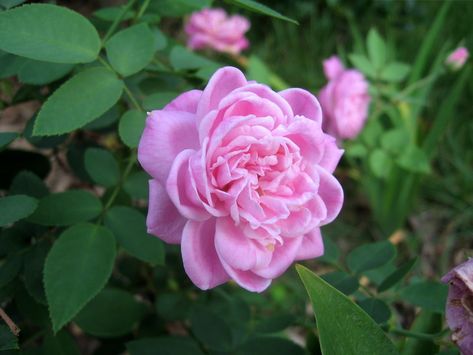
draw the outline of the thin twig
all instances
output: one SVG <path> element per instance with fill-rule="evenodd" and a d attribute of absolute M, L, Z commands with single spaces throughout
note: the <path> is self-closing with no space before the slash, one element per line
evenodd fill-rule
<path fill-rule="evenodd" d="M 0 316 L 5 322 L 10 329 L 12 333 L 16 336 L 18 336 L 21 330 L 6 313 L 1 307 L 0 309 Z"/>

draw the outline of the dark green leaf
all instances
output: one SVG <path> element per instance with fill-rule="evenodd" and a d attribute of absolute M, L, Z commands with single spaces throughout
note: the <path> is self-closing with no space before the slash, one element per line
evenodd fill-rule
<path fill-rule="evenodd" d="M 99 117 L 91 122 L 84 126 L 83 129 L 90 130 L 97 130 L 108 127 L 116 121 L 117 121 L 120 116 L 120 113 L 117 107 L 117 105 L 115 105 Z"/>
<path fill-rule="evenodd" d="M 381 139 L 381 145 L 383 149 L 393 154 L 397 155 L 401 153 L 406 147 L 410 143 L 409 132 L 404 128 L 395 128 L 397 129 L 392 129 L 382 134 Z"/>
<path fill-rule="evenodd" d="M 18 133 L 14 132 L 0 132 L 0 150 L 6 147 L 18 137 Z"/>
<path fill-rule="evenodd" d="M 133 148 L 137 147 L 142 133 L 144 129 L 145 125 L 146 113 L 136 110 L 129 110 L 120 118 L 119 127 L 119 135 L 121 139 L 128 147 Z"/>
<path fill-rule="evenodd" d="M 415 264 L 417 260 L 417 258 L 415 258 L 410 260 L 405 263 L 384 279 L 378 288 L 378 292 L 383 292 L 391 288 L 401 281 L 404 277 L 405 275 L 409 273 Z"/>
<path fill-rule="evenodd" d="M 12 281 L 19 273 L 22 266 L 23 258 L 19 254 L 15 255 L 10 255 L 0 266 L 0 289 L 6 285 Z"/>
<path fill-rule="evenodd" d="M 23 64 L 18 73 L 18 77 L 21 82 L 26 84 L 39 85 L 44 85 L 50 83 L 59 79 L 63 77 L 71 71 L 74 66 L 73 64 L 55 63 L 46 62 L 42 61 L 30 60 L 25 60 L 24 64 Z"/>
<path fill-rule="evenodd" d="M 393 162 L 390 156 L 384 151 L 380 149 L 376 149 L 371 152 L 369 157 L 369 161 L 370 167 L 375 177 L 381 178 L 389 176 L 392 166 Z"/>
<path fill-rule="evenodd" d="M 59 332 L 55 335 L 48 333 L 44 340 L 43 351 L 43 355 L 79 355 L 80 352 L 73 338 L 67 331 L 64 330 Z"/>
<path fill-rule="evenodd" d="M 448 286 L 439 282 L 431 281 L 423 281 L 421 282 L 412 284 L 402 289 L 400 292 L 402 299 L 409 303 L 420 307 L 428 311 L 444 314 L 448 291 Z"/>
<path fill-rule="evenodd" d="M 133 329 L 143 316 L 146 310 L 145 306 L 135 301 L 132 295 L 126 291 L 115 289 L 104 289 L 83 308 L 74 320 L 84 332 L 100 337 L 117 337 L 129 333 Z"/>
<path fill-rule="evenodd" d="M 176 92 L 159 92 L 146 97 L 143 101 L 143 105 L 144 109 L 149 111 L 161 109 L 168 104 L 173 100 L 180 94 Z"/>
<path fill-rule="evenodd" d="M 367 46 L 368 52 L 371 62 L 376 70 L 380 70 L 385 63 L 386 59 L 386 46 L 383 39 L 376 30 L 372 28 L 368 33 L 367 42 Z"/>
<path fill-rule="evenodd" d="M 105 45 L 108 60 L 115 70 L 125 77 L 136 73 L 146 67 L 152 60 L 155 50 L 155 36 L 146 24 L 139 24 L 127 28 L 117 33 L 109 39 Z"/>
<path fill-rule="evenodd" d="M 413 324 L 409 330 L 415 332 L 426 334 L 434 334 L 438 333 L 442 330 L 443 318 L 445 318 L 441 314 L 422 311 L 417 316 Z M 415 355 L 436 354 L 440 346 L 433 341 L 435 339 L 427 340 L 412 338 L 407 338 L 401 355 Z"/>
<path fill-rule="evenodd" d="M 0 13 L 0 49 L 10 53 L 37 60 L 60 63 L 87 63 L 96 59 L 101 46 L 100 39 L 97 32 L 91 23 L 81 15 L 67 8 L 48 4 L 30 4 Z"/>
<path fill-rule="evenodd" d="M 95 148 L 90 148 L 86 150 L 84 157 L 84 164 L 87 172 L 94 182 L 105 187 L 112 187 L 118 183 L 120 176 L 119 166 L 113 154 L 103 149 Z"/>
<path fill-rule="evenodd" d="M 283 15 L 267 6 L 256 1 L 252 0 L 227 0 L 227 2 L 231 3 L 254 12 L 273 17 L 282 20 L 290 22 L 294 24 L 298 24 L 299 23 L 295 20 Z"/>
<path fill-rule="evenodd" d="M 270 316 L 262 320 L 255 325 L 254 331 L 258 333 L 274 333 L 282 331 L 294 323 L 295 319 L 294 315 L 286 314 L 275 314 L 277 315 Z"/>
<path fill-rule="evenodd" d="M 233 343 L 232 330 L 223 318 L 217 315 L 212 313 L 210 309 L 202 308 L 196 308 L 191 315 L 191 328 L 193 333 L 199 341 L 203 343 L 206 347 L 212 350 L 225 352 L 233 349 Z"/>
<path fill-rule="evenodd" d="M 383 301 L 379 299 L 369 298 L 358 302 L 358 305 L 379 324 L 385 323 L 389 320 L 391 316 L 391 312 L 388 305 Z"/>
<path fill-rule="evenodd" d="M 156 29 L 154 30 L 155 40 L 155 48 L 156 50 L 160 50 L 164 49 L 167 45 L 168 41 L 166 37 L 160 30 Z"/>
<path fill-rule="evenodd" d="M 384 67 L 381 72 L 380 77 L 383 80 L 393 82 L 400 82 L 404 80 L 407 76 L 410 70 L 410 66 L 407 64 L 402 63 L 398 62 L 393 62 Z"/>
<path fill-rule="evenodd" d="M 48 195 L 40 200 L 38 207 L 35 212 L 30 216 L 29 221 L 42 225 L 63 226 L 71 225 L 80 222 L 87 221 L 99 215 L 102 209 L 101 201 L 95 196 L 88 192 L 81 190 L 70 190 L 65 192 Z"/>
<path fill-rule="evenodd" d="M 114 6 L 112 7 L 105 7 L 98 10 L 93 13 L 94 16 L 104 21 L 107 21 L 112 22 L 121 14 L 124 9 L 124 6 Z M 122 21 L 126 21 L 131 19 L 133 18 L 133 14 L 130 10 L 122 17 Z"/>
<path fill-rule="evenodd" d="M 101 226 L 83 223 L 73 226 L 62 233 L 58 240 L 53 246 L 46 260 L 44 272 L 44 283 L 54 332 L 58 331 L 76 315 L 105 285 L 112 272 L 116 252 L 115 241 L 111 231 Z"/>
<path fill-rule="evenodd" d="M 43 282 L 43 271 L 46 258 L 50 248 L 46 243 L 37 243 L 27 255 L 24 261 L 24 269 L 23 273 L 24 283 L 27 290 L 30 295 L 38 302 L 42 304 L 46 304 L 46 299 Z"/>
<path fill-rule="evenodd" d="M 18 339 L 11 331 L 8 326 L 4 325 L 5 324 L 0 324 L 0 351 L 19 349 L 18 343 Z"/>
<path fill-rule="evenodd" d="M 426 174 L 430 172 L 431 170 L 428 158 L 424 151 L 418 147 L 412 144 L 411 143 L 398 159 L 397 162 L 401 167 L 409 171 Z"/>
<path fill-rule="evenodd" d="M 114 73 L 104 68 L 98 67 L 94 67 L 79 73 L 69 80 L 52 94 L 44 104 L 39 112 L 34 129 L 34 135 L 55 135 L 69 132 L 73 130 L 81 127 L 90 122 L 104 113 L 115 104 L 122 94 L 123 86 L 123 82 L 117 78 Z"/>
<path fill-rule="evenodd" d="M 181 46 L 174 46 L 171 51 L 169 58 L 172 66 L 177 70 L 197 69 L 208 66 L 215 66 L 215 63 L 209 60 L 204 57 L 194 53 L 187 49 Z"/>
<path fill-rule="evenodd" d="M 323 261 L 332 264 L 337 264 L 340 256 L 340 251 L 338 247 L 332 239 L 324 236 L 322 236 L 323 240 L 324 250 L 324 254 L 318 260 Z"/>
<path fill-rule="evenodd" d="M 347 257 L 347 264 L 350 270 L 356 273 L 360 273 L 364 271 L 377 268 L 391 261 L 396 256 L 396 250 L 392 244 L 388 241 L 379 242 L 361 245 L 350 252 Z"/>
<path fill-rule="evenodd" d="M 37 198 L 41 198 L 49 194 L 48 189 L 42 180 L 36 175 L 28 171 L 22 171 L 16 175 L 10 187 L 9 191 L 11 195 L 15 195 L 22 194 L 31 196 Z"/>
<path fill-rule="evenodd" d="M 397 350 L 389 339 L 382 330 L 362 309 L 341 293 L 321 279 L 305 267 L 298 265 L 296 267 L 310 297 L 316 318 L 321 348 L 324 354 L 337 355 L 347 355 L 398 354 Z"/>
<path fill-rule="evenodd" d="M 355 292 L 359 288 L 359 283 L 357 278 L 346 273 L 341 271 L 334 271 L 336 272 L 331 272 L 321 275 L 321 278 L 330 284 L 344 294 L 349 295 Z"/>
<path fill-rule="evenodd" d="M 31 144 L 39 148 L 54 148 L 63 143 L 67 138 L 66 134 L 51 136 L 33 136 L 33 130 L 37 117 L 35 116 L 29 120 L 26 125 L 23 134 L 24 138 Z"/>
<path fill-rule="evenodd" d="M 128 207 L 116 206 L 109 210 L 105 217 L 105 223 L 112 231 L 116 237 L 120 245 L 132 255 L 144 261 L 154 264 L 164 264 L 164 248 L 163 244 L 157 237 L 147 234 L 145 217 L 141 213 L 134 209 Z"/>
<path fill-rule="evenodd" d="M 173 336 L 166 336 L 168 337 L 148 338 L 136 340 L 126 343 L 127 350 L 129 351 L 130 355 L 155 355 L 158 348 L 159 350 L 159 355 L 203 355 L 203 353 L 196 342 L 191 337 Z"/>
<path fill-rule="evenodd" d="M 17 75 L 17 74 L 23 65 L 26 59 L 22 57 L 20 57 L 4 52 L 0 50 L 0 79 L 8 78 Z"/>
<path fill-rule="evenodd" d="M 0 0 L 0 8 L 8 9 L 19 5 L 25 2 L 27 0 Z"/>
<path fill-rule="evenodd" d="M 128 178 L 124 184 L 124 190 L 129 194 L 131 198 L 138 199 L 148 199 L 148 184 L 150 179 L 149 175 L 144 172 L 136 172 L 138 173 L 131 174 Z"/>
<path fill-rule="evenodd" d="M 271 336 L 260 336 L 252 338 L 239 348 L 237 354 L 240 355 L 258 354 L 259 355 L 302 355 L 306 354 L 303 348 L 291 341 L 287 339 L 279 337 Z"/>
<path fill-rule="evenodd" d="M 10 195 L 12 196 L 0 197 L 0 226 L 4 226 L 9 225 L 17 221 L 30 216 L 34 212 L 38 205 L 38 201 L 34 198 L 24 195 Z"/>
<path fill-rule="evenodd" d="M 170 292 L 164 293 L 164 292 L 159 294 L 155 303 L 156 312 L 160 315 L 159 316 L 166 320 L 172 321 L 188 319 L 191 304 L 188 298 L 183 293 L 179 292 Z"/>

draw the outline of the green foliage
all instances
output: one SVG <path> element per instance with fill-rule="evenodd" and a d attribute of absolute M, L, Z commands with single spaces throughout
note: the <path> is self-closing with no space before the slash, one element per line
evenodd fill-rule
<path fill-rule="evenodd" d="M 428 311 L 440 313 L 444 313 L 448 290 L 447 285 L 432 281 L 421 281 L 423 282 L 414 283 L 404 288 L 400 291 L 403 299 L 412 304 L 420 307 Z"/>
<path fill-rule="evenodd" d="M 25 195 L 14 195 L 0 198 L 0 210 L 2 210 L 2 214 L 0 218 L 0 226 L 5 226 L 27 217 L 33 213 L 37 207 L 38 203 L 36 199 Z"/>
<path fill-rule="evenodd" d="M 359 246 L 350 252 L 347 257 L 347 264 L 349 269 L 355 273 L 359 273 L 377 268 L 384 265 L 392 260 L 396 254 L 396 250 L 392 244 L 388 241 L 381 241 L 383 242 L 372 243 Z"/>
<path fill-rule="evenodd" d="M 1 326 L 0 324 L 0 351 L 12 350 L 19 349 L 18 340 L 16 336 L 12 333 L 8 326 L 2 324 Z"/>
<path fill-rule="evenodd" d="M 85 151 L 84 158 L 84 165 L 87 172 L 94 182 L 105 187 L 110 187 L 115 185 L 118 183 L 120 176 L 119 166 L 113 155 L 104 149 L 90 148 Z"/>
<path fill-rule="evenodd" d="M 145 125 L 145 115 L 143 112 L 136 110 L 130 110 L 122 114 L 124 115 L 120 118 L 119 127 L 119 134 L 121 139 L 128 147 L 133 148 L 137 147 L 142 133 Z"/>
<path fill-rule="evenodd" d="M 296 24 L 299 22 L 288 17 L 282 15 L 276 11 L 265 5 L 253 0 L 225 0 L 234 4 L 247 9 L 251 11 L 283 20 Z"/>

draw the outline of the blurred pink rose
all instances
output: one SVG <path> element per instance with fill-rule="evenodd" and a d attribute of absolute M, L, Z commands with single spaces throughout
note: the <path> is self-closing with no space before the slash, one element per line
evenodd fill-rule
<path fill-rule="evenodd" d="M 457 70 L 461 68 L 465 63 L 469 56 L 469 52 L 467 48 L 463 47 L 460 47 L 455 50 L 448 56 L 446 60 L 446 64 L 452 68 L 452 69 Z"/>
<path fill-rule="evenodd" d="M 324 116 L 324 120 L 323 127 L 326 132 L 334 136 L 338 139 L 352 139 L 356 137 L 363 127 L 367 118 L 370 100 L 368 89 L 368 84 L 361 72 L 351 69 L 347 71 L 337 56 L 333 56 L 324 61 L 323 65 L 325 74 L 329 82 L 319 93 L 319 98 L 322 108 Z"/>
<path fill-rule="evenodd" d="M 443 277 L 442 281 L 449 284 L 449 291 L 446 308 L 446 316 L 448 325 L 452 332 L 452 340 L 457 344 L 464 355 L 473 355 L 473 258 L 456 267 Z"/>
<path fill-rule="evenodd" d="M 223 9 L 205 9 L 191 15 L 185 27 L 185 31 L 188 35 L 188 47 L 195 50 L 196 49 L 210 48 L 220 52 L 225 52 L 238 55 L 241 51 L 249 46 L 249 42 L 244 36 L 250 27 L 250 22 L 244 17 L 238 15 L 228 16 Z"/>
<path fill-rule="evenodd" d="M 319 227 L 330 222 L 339 214 L 343 201 L 343 189 L 332 174 L 343 152 L 337 148 L 335 139 L 321 131 L 322 116 L 319 104 L 314 96 L 302 89 L 290 89 L 277 93 L 267 86 L 254 82 L 248 82 L 242 72 L 232 67 L 225 67 L 215 72 L 204 91 L 194 90 L 181 94 L 163 109 L 149 113 L 138 150 L 139 162 L 151 176 L 149 207 L 147 220 L 148 232 L 169 243 L 181 244 L 183 263 L 188 276 L 200 289 L 209 289 L 232 279 L 247 290 L 259 292 L 264 290 L 296 260 L 311 259 L 322 255 L 324 250 Z"/>

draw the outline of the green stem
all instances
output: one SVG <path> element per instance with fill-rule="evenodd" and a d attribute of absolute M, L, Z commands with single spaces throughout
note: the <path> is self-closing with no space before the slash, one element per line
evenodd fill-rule
<path fill-rule="evenodd" d="M 126 85 L 124 85 L 124 89 L 131 102 L 135 108 L 139 111 L 143 112 L 144 111 L 133 94 L 130 90 Z"/>
<path fill-rule="evenodd" d="M 414 338 L 422 340 L 432 340 L 440 338 L 444 336 L 449 330 L 445 329 L 437 333 L 433 334 L 424 333 L 411 331 L 403 329 L 397 328 L 399 329 L 390 329 L 389 332 L 393 334 Z"/>
<path fill-rule="evenodd" d="M 130 0 L 120 13 L 115 19 L 105 35 L 102 41 L 102 46 L 109 38 L 115 31 L 118 26 L 128 11 L 129 11 L 136 1 L 137 0 Z"/>
<path fill-rule="evenodd" d="M 97 58 L 100 63 L 108 69 L 114 72 L 115 73 L 116 73 L 115 71 L 108 62 L 101 57 L 100 56 Z"/>
<path fill-rule="evenodd" d="M 142 16 L 146 10 L 150 3 L 150 0 L 145 0 L 139 10 L 133 21 L 133 23 L 136 23 Z"/>

